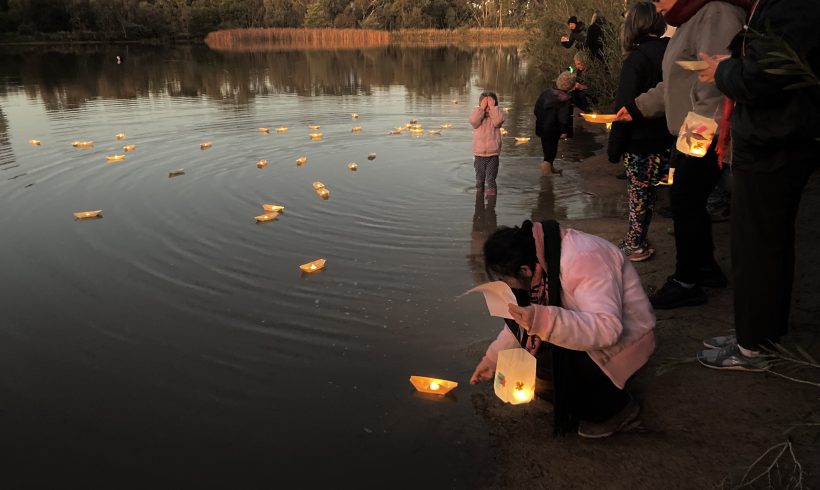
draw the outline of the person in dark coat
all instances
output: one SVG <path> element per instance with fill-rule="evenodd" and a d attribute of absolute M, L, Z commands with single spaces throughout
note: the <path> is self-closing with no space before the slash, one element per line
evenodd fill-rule
<path fill-rule="evenodd" d="M 534 108 L 534 113 L 536 117 L 536 135 L 540 137 L 542 145 L 543 157 L 541 168 L 543 175 L 562 173 L 554 167 L 554 161 L 557 154 L 558 140 L 572 136 L 572 125 L 571 120 L 573 108 L 570 96 L 567 92 L 575 86 L 575 76 L 567 70 L 557 77 L 555 89 L 548 89 L 539 96 Z"/>
<path fill-rule="evenodd" d="M 572 16 L 568 19 L 567 23 L 569 34 L 561 37 L 561 45 L 566 48 L 570 48 L 574 47 L 578 49 L 584 49 L 586 38 L 586 28 L 583 22 L 578 20 L 576 16 Z"/>
<path fill-rule="evenodd" d="M 672 140 L 663 117 L 626 122 L 614 122 L 610 131 L 607 154 L 610 162 L 617 163 L 623 159 L 628 181 L 629 231 L 619 247 L 628 259 L 636 262 L 648 259 L 655 253 L 648 240 L 648 233 L 657 195 L 656 187 L 668 168 L 668 158 Z M 668 39 L 661 38 L 666 28 L 666 23 L 651 2 L 640 2 L 631 6 L 626 15 L 622 37 L 622 49 L 627 55 L 623 63 L 616 98 L 616 107 L 622 107 L 662 81 L 662 62 Z"/>
<path fill-rule="evenodd" d="M 599 60 L 603 60 L 604 53 L 605 35 L 604 30 L 607 23 L 605 19 L 600 13 L 596 11 L 587 30 L 585 46 L 591 56 Z"/>
<path fill-rule="evenodd" d="M 800 0 L 758 0 L 748 22 L 748 31 L 740 33 L 733 43 L 732 56 L 728 59 L 700 54 L 710 67 L 698 74 L 702 82 L 714 81 L 718 89 L 729 99 L 730 118 L 723 118 L 731 127 L 731 146 L 722 138 L 718 141 L 719 155 L 730 148 L 734 178 L 731 202 L 731 255 L 734 290 L 734 309 L 735 335 L 706 339 L 703 344 L 710 349 L 698 353 L 699 362 L 710 368 L 754 371 L 764 371 L 768 366 L 764 352 L 778 342 L 788 329 L 795 262 L 795 223 L 802 191 L 820 163 L 820 57 L 820 36 L 816 33 L 820 22 L 820 3 Z M 768 72 L 792 63 L 778 58 L 773 54 L 788 51 L 784 43 L 801 56 L 812 73 L 782 75 Z"/>

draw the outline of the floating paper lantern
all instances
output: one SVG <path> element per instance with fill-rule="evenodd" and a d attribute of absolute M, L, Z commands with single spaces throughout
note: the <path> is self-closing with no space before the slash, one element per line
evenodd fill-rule
<path fill-rule="evenodd" d="M 411 134 L 418 135 L 420 135 L 424 133 L 424 130 L 420 128 L 411 128 L 410 130 Z"/>
<path fill-rule="evenodd" d="M 106 156 L 106 160 L 109 162 L 121 161 L 125 159 L 127 157 L 124 155 L 113 155 L 109 156 Z"/>
<path fill-rule="evenodd" d="M 212 147 L 212 143 L 210 142 L 204 142 L 206 143 L 201 143 L 200 146 L 201 149 L 204 150 L 210 149 Z"/>
<path fill-rule="evenodd" d="M 506 136 L 508 135 L 508 131 L 504 128 L 500 128 L 500 133 L 502 136 Z"/>
<path fill-rule="evenodd" d="M 92 211 L 88 211 L 74 212 L 73 214 L 76 219 L 80 220 L 85 219 L 89 219 L 102 218 L 102 210 L 96 210 Z"/>
<path fill-rule="evenodd" d="M 311 140 L 317 140 L 322 139 L 323 135 L 323 133 L 312 133 L 309 135 Z"/>
<path fill-rule="evenodd" d="M 358 119 L 359 117 L 360 116 L 356 113 L 352 113 L 351 116 L 352 119 Z"/>
<path fill-rule="evenodd" d="M 330 196 L 330 192 L 329 189 L 325 188 L 321 188 L 316 190 L 317 196 L 320 198 L 324 200 L 328 200 Z"/>
<path fill-rule="evenodd" d="M 41 141 L 36 139 L 31 139 L 27 142 L 31 145 L 34 146 L 39 146 L 41 145 Z"/>
<path fill-rule="evenodd" d="M 312 130 L 316 130 L 320 129 L 320 125 L 313 124 L 309 124 L 308 127 L 308 128 Z"/>
<path fill-rule="evenodd" d="M 117 140 L 122 140 L 126 138 L 126 135 L 123 133 L 117 133 L 115 136 Z"/>
<path fill-rule="evenodd" d="M 398 133 L 400 133 L 406 129 L 405 127 L 397 127 L 392 130 Z"/>
<path fill-rule="evenodd" d="M 448 123 L 447 123 L 440 125 L 440 128 L 445 129 L 447 129 L 452 128 L 452 124 Z"/>
<path fill-rule="evenodd" d="M 74 141 L 72 144 L 73 147 L 83 149 L 93 147 L 93 141 L 87 140 L 83 140 L 85 141 Z"/>
<path fill-rule="evenodd" d="M 270 131 L 270 129 L 266 127 L 262 127 L 258 128 L 258 131 L 262 133 L 269 133 Z"/>
<path fill-rule="evenodd" d="M 410 381 L 418 392 L 440 395 L 443 396 L 458 386 L 457 382 L 436 378 L 420 376 L 410 376 Z"/>
<path fill-rule="evenodd" d="M 531 138 L 529 137 L 515 137 L 516 144 L 517 143 L 525 143 L 529 142 Z"/>
<path fill-rule="evenodd" d="M 123 151 L 128 152 L 133 151 L 136 149 L 136 145 L 132 144 L 127 145 L 123 146 Z"/>
<path fill-rule="evenodd" d="M 256 164 L 257 168 L 261 169 L 266 167 L 268 163 L 268 161 L 264 159 L 262 159 L 256 162 Z"/>
<path fill-rule="evenodd" d="M 353 126 L 351 130 L 353 132 L 360 132 L 362 131 L 362 127 L 358 126 Z"/>
<path fill-rule="evenodd" d="M 499 351 L 494 382 L 494 390 L 496 395 L 505 402 L 513 404 L 528 403 L 534 396 L 536 377 L 536 359 L 524 349 L 520 348 Z"/>
<path fill-rule="evenodd" d="M 508 113 L 510 112 L 510 108 L 509 107 L 505 107 L 502 109 L 504 113 Z"/>
<path fill-rule="evenodd" d="M 358 168 L 358 167 L 357 163 L 353 162 L 351 162 L 347 164 L 347 168 L 352 171 L 356 171 Z"/>
<path fill-rule="evenodd" d="M 300 265 L 300 269 L 305 272 L 308 273 L 316 272 L 320 270 L 324 269 L 326 263 L 326 259 L 317 259 L 317 260 Z"/>
<path fill-rule="evenodd" d="M 283 205 L 271 204 L 263 204 L 262 206 L 265 212 L 272 213 L 279 213 L 283 212 L 285 208 Z"/>
<path fill-rule="evenodd" d="M 186 174 L 185 173 L 184 169 L 180 168 L 178 169 L 177 169 L 169 171 L 169 178 L 178 176 L 182 175 Z"/>
<path fill-rule="evenodd" d="M 592 123 L 602 123 L 602 124 L 614 122 L 617 116 L 616 114 L 593 114 L 581 113 L 581 115 L 585 121 Z"/>
<path fill-rule="evenodd" d="M 307 161 L 307 157 L 305 156 L 301 156 L 303 157 L 299 157 L 295 160 L 297 165 L 297 166 L 301 166 L 305 164 Z"/>
<path fill-rule="evenodd" d="M 706 61 L 698 60 L 694 60 L 688 61 L 680 60 L 675 62 L 677 64 L 682 68 L 689 71 L 698 71 L 705 70 L 709 66 Z"/>
<path fill-rule="evenodd" d="M 312 184 L 312 186 L 314 190 L 318 190 L 327 186 L 320 181 L 314 181 Z"/>
<path fill-rule="evenodd" d="M 437 136 L 441 135 L 441 131 L 439 130 L 429 130 L 428 133 L 433 136 Z"/>
<path fill-rule="evenodd" d="M 283 133 L 288 131 L 288 128 L 286 127 L 278 127 L 274 130 L 278 133 Z"/>
<path fill-rule="evenodd" d="M 258 223 L 262 223 L 271 221 L 275 220 L 278 216 L 279 213 L 264 213 L 264 214 L 256 216 L 255 217 L 255 221 Z"/>
<path fill-rule="evenodd" d="M 369 153 L 367 157 L 367 159 L 372 161 L 373 160 L 376 158 L 376 153 Z"/>

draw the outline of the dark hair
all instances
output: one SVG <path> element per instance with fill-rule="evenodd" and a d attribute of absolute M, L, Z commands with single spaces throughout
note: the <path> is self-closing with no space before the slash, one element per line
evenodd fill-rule
<path fill-rule="evenodd" d="M 576 16 L 572 16 L 568 18 L 567 24 L 573 23 L 577 25 L 578 23 L 578 21 Z"/>
<path fill-rule="evenodd" d="M 503 276 L 520 277 L 520 268 L 525 265 L 534 270 L 537 260 L 534 240 L 532 233 L 533 223 L 527 220 L 522 223 L 521 227 L 500 227 L 488 237 L 483 248 L 486 274 L 491 278 L 498 278 Z"/>
<path fill-rule="evenodd" d="M 655 36 L 659 37 L 663 35 L 667 26 L 663 16 L 657 12 L 654 6 L 651 2 L 642 1 L 637 3 L 630 7 L 626 14 L 622 34 L 622 49 L 625 54 L 629 53 L 640 43 L 642 39 L 651 36 Z"/>
<path fill-rule="evenodd" d="M 486 97 L 491 97 L 494 101 L 496 106 L 498 106 L 498 99 L 497 95 L 493 92 L 482 92 L 484 93 L 480 94 L 479 103 Z"/>

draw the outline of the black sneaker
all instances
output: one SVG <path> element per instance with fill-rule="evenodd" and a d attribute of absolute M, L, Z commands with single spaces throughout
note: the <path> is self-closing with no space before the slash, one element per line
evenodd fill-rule
<path fill-rule="evenodd" d="M 698 285 L 688 288 L 684 287 L 670 276 L 667 281 L 660 290 L 650 297 L 650 301 L 654 308 L 659 309 L 670 309 L 685 306 L 701 305 L 707 302 L 707 296 Z"/>

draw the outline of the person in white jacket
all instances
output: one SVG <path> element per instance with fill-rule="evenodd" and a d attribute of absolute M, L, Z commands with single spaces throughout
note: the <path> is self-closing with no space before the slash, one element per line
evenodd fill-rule
<path fill-rule="evenodd" d="M 556 222 L 534 223 L 526 220 L 521 227 L 501 227 L 488 238 L 484 246 L 485 266 L 489 277 L 506 282 L 513 289 L 523 306 L 510 304 L 509 310 L 515 321 L 508 321 L 477 366 L 471 378 L 473 384 L 493 379 L 499 351 L 517 347 L 526 347 L 538 360 L 537 374 L 541 381 L 553 385 L 556 418 L 561 411 L 567 413 L 562 430 L 556 420 L 556 434 L 571 430 L 577 425 L 579 436 L 593 438 L 606 437 L 635 425 L 641 407 L 624 389 L 629 378 L 647 362 L 655 346 L 654 334 L 655 316 L 636 270 L 615 245 L 601 238 L 568 228 L 559 228 Z M 560 280 L 556 291 L 560 306 L 549 304 L 548 265 L 545 247 L 560 255 Z M 545 243 L 544 227 L 554 227 L 556 238 Z"/>

